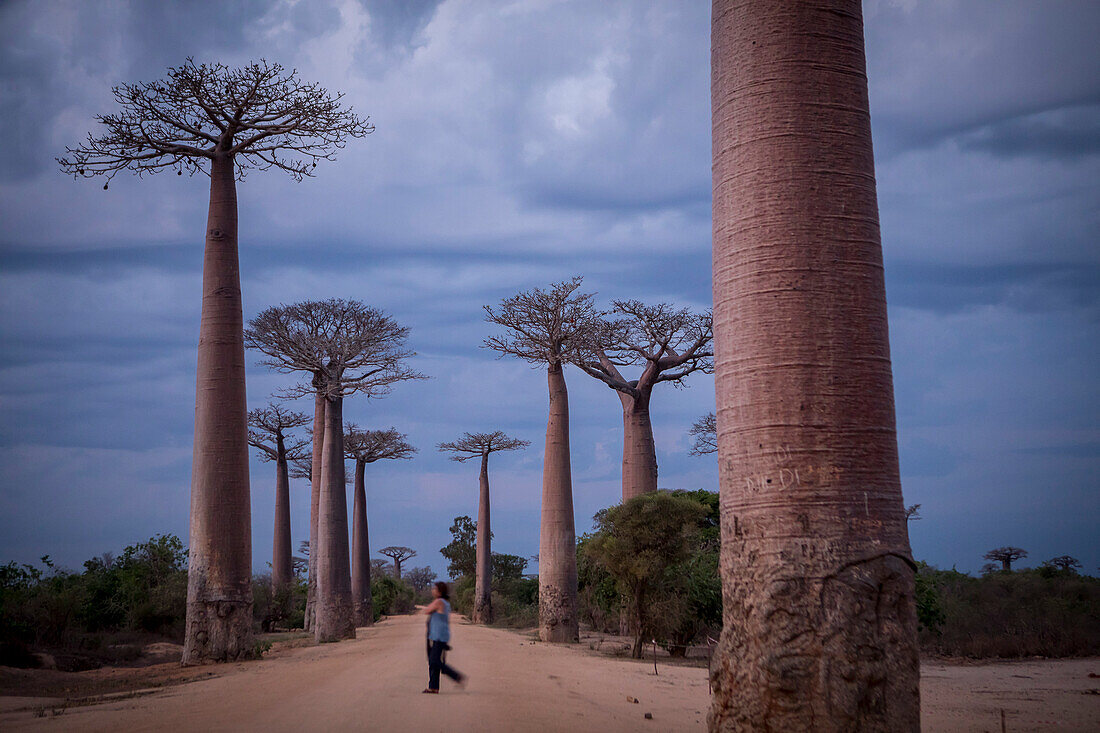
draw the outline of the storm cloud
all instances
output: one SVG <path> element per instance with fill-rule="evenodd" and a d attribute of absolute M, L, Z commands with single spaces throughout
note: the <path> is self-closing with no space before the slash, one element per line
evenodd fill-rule
<path fill-rule="evenodd" d="M 544 374 L 478 348 L 490 331 L 480 307 L 520 290 L 581 274 L 601 299 L 630 297 L 702 308 L 710 305 L 709 2 L 355 2 L 22 2 L 0 8 L 0 246 L 0 560 L 31 562 L 47 552 L 67 566 L 164 531 L 186 536 L 206 181 L 199 177 L 118 177 L 110 185 L 64 177 L 53 160 L 94 128 L 93 115 L 111 111 L 111 85 L 155 78 L 187 57 L 236 65 L 263 56 L 337 90 L 378 128 L 300 184 L 274 173 L 254 173 L 238 188 L 245 318 L 272 304 L 324 297 L 356 298 L 386 310 L 411 328 L 418 368 L 434 379 L 399 387 L 384 400 L 349 399 L 346 416 L 366 427 L 398 427 L 422 451 L 413 461 L 371 465 L 367 479 L 373 545 L 408 544 L 439 572 L 451 518 L 476 512 L 476 475 L 433 449 L 467 431 L 502 429 L 534 443 L 527 451 L 500 457 L 493 469 L 495 547 L 528 557 L 537 551 L 541 457 L 546 405 Z M 1100 461 L 1100 147 L 1100 6 L 1090 3 L 867 1 L 865 5 L 868 62 L 905 496 L 923 509 L 910 531 L 917 558 L 973 571 L 988 548 L 1009 543 L 1027 548 L 1032 562 L 1068 552 L 1095 569 Z M 607 388 L 575 370 L 569 372 L 578 531 L 588 529 L 593 511 L 619 500 L 620 403 Z M 689 424 L 713 407 L 713 382 L 701 375 L 684 390 L 658 389 L 653 407 L 662 488 L 717 488 L 716 466 L 687 454 Z M 252 463 L 254 566 L 260 571 L 270 559 L 274 484 L 270 464 Z M 248 401 L 258 406 L 289 379 L 252 366 Z M 294 544 L 308 536 L 308 486 L 291 484 Z"/>

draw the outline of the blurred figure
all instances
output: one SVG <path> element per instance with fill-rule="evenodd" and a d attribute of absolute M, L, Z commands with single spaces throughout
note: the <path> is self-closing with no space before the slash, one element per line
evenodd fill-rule
<path fill-rule="evenodd" d="M 429 685 L 422 693 L 439 694 L 440 671 L 461 686 L 465 680 L 465 676 L 446 664 L 443 658 L 444 652 L 450 648 L 449 643 L 450 638 L 449 619 L 451 611 L 448 585 L 444 582 L 436 582 L 432 588 L 433 601 L 422 609 L 421 613 L 428 615 L 428 645 Z"/>

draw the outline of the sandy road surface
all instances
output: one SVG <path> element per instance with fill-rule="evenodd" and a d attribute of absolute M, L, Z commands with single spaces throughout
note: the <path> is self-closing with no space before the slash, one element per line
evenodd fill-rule
<path fill-rule="evenodd" d="M 109 703 L 65 709 L 62 715 L 39 718 L 29 711 L 0 713 L 0 730 L 131 731 L 533 731 L 703 731 L 709 698 L 706 669 L 663 665 L 655 678 L 651 664 L 594 655 L 584 646 L 565 647 L 531 643 L 526 637 L 504 630 L 457 624 L 450 662 L 471 678 L 467 687 L 460 690 L 444 678 L 442 695 L 421 695 L 427 678 L 421 617 L 395 617 L 360 632 L 356 641 L 284 650 L 272 658 L 219 670 L 219 676 Z M 961 666 L 925 663 L 922 670 L 922 723 L 925 731 L 1000 731 L 1000 710 L 1005 710 L 1007 730 L 1100 731 L 1100 680 L 1087 675 L 1100 672 L 1100 659 Z"/>
<path fill-rule="evenodd" d="M 1005 711 L 1006 731 L 1100 731 L 1100 678 L 1088 677 L 1090 673 L 1100 675 L 1100 658 L 1059 660 L 1037 660 L 970 665 L 923 664 L 921 672 L 922 726 L 924 731 L 997 732 L 1001 730 L 1001 710 Z"/>
<path fill-rule="evenodd" d="M 708 691 L 706 669 L 663 666 L 656 678 L 651 665 L 593 656 L 584 649 L 535 644 L 512 632 L 457 623 L 448 662 L 470 677 L 463 691 L 444 678 L 440 695 L 420 694 L 427 682 L 423 617 L 392 617 L 372 628 L 360 629 L 355 641 L 290 650 L 285 656 L 243 665 L 225 676 L 169 688 L 151 695 L 92 706 L 71 708 L 58 717 L 36 718 L 30 713 L 0 715 L 0 730 L 149 731 L 423 731 L 675 731 L 704 730 Z M 627 701 L 627 695 L 641 699 L 637 704 Z M 645 712 L 653 712 L 654 720 L 643 719 Z"/>

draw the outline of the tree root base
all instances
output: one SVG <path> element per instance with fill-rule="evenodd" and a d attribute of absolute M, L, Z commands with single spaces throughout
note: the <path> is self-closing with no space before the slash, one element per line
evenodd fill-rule
<path fill-rule="evenodd" d="M 252 630 L 252 601 L 193 601 L 187 604 L 186 631 L 182 662 L 183 666 L 232 662 L 252 658 L 256 653 Z"/>

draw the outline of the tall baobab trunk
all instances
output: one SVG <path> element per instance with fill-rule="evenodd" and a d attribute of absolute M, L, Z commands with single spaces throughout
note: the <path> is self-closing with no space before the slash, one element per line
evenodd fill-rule
<path fill-rule="evenodd" d="M 491 548 L 490 503 L 488 473 L 488 462 L 489 452 L 484 452 L 481 457 L 481 467 L 479 480 L 480 488 L 476 544 L 476 565 L 473 622 L 487 624 L 492 621 L 491 595 Z"/>
<path fill-rule="evenodd" d="M 183 664 L 240 659 L 252 653 L 251 536 L 243 321 L 237 243 L 237 212 L 233 158 L 222 153 L 212 160 L 210 197 L 203 269 L 203 292 L 198 352 L 191 497 L 188 590 Z"/>
<path fill-rule="evenodd" d="M 658 472 L 652 426 L 649 408 L 651 395 L 650 390 L 642 390 L 637 398 L 617 391 L 623 407 L 622 501 L 626 501 L 647 492 L 656 491 Z"/>
<path fill-rule="evenodd" d="M 289 497 L 289 482 L 288 467 L 283 439 L 280 436 L 277 440 L 275 516 L 272 563 L 272 583 L 275 590 L 289 587 L 293 580 L 291 525 Z"/>
<path fill-rule="evenodd" d="M 317 533 L 317 521 L 319 508 L 324 434 L 325 430 L 325 412 L 326 400 L 319 390 L 315 395 L 315 406 L 312 433 L 312 452 L 310 477 L 311 485 L 310 522 L 307 591 L 307 603 L 304 624 L 305 631 L 311 630 L 316 616 L 316 602 L 317 568 L 316 563 L 318 542 Z"/>
<path fill-rule="evenodd" d="M 344 461 L 342 409 L 342 396 L 326 397 L 325 419 L 317 533 L 319 545 L 310 553 L 316 552 L 317 584 L 314 627 L 315 638 L 319 643 L 355 637 L 349 561 L 347 509 L 344 475 Z"/>
<path fill-rule="evenodd" d="M 919 712 L 914 577 L 900 487 L 884 283 L 869 118 L 860 0 L 714 0 L 712 19 L 714 314 L 721 510 L 724 629 L 712 664 L 710 730 L 918 730 Z"/>
<path fill-rule="evenodd" d="M 356 626 L 369 626 L 373 624 L 373 602 L 371 588 L 371 570 L 365 488 L 365 461 L 357 460 L 355 468 L 353 510 L 353 529 L 351 591 Z"/>
<path fill-rule="evenodd" d="M 562 366 L 559 362 L 548 367 L 549 411 L 545 445 L 539 555 L 539 635 L 543 642 L 576 642 L 579 638 L 577 607 L 577 580 L 576 547 L 570 462 L 568 394 Z"/>

